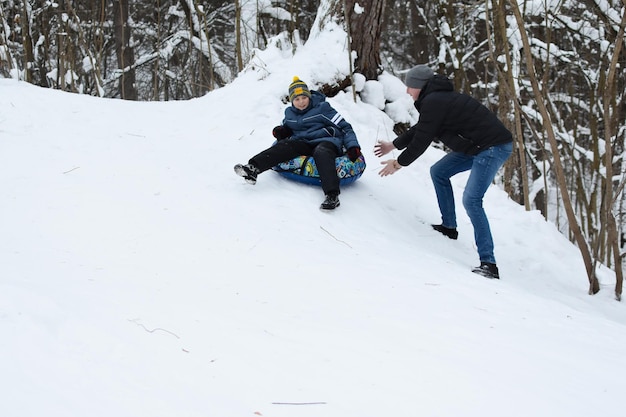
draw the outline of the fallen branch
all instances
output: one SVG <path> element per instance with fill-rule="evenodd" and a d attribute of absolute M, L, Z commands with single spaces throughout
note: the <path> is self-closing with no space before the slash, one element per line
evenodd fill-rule
<path fill-rule="evenodd" d="M 339 242 L 344 244 L 350 248 L 352 249 L 352 248 L 349 244 L 344 241 L 338 239 L 324 228 L 324 227 L 321 226 L 319 227 L 334 239 Z"/>
<path fill-rule="evenodd" d="M 162 331 L 168 333 L 172 335 L 178 339 L 180 339 L 180 337 L 174 333 L 168 330 L 161 328 L 148 329 L 148 328 L 141 323 L 138 323 L 138 319 L 131 320 L 129 319 L 128 321 L 133 323 L 141 327 L 145 330 L 150 333 L 154 333 L 156 331 Z"/>
<path fill-rule="evenodd" d="M 63 172 L 63 174 L 67 174 L 71 172 L 80 168 L 81 167 L 75 167 L 67 171 Z"/>

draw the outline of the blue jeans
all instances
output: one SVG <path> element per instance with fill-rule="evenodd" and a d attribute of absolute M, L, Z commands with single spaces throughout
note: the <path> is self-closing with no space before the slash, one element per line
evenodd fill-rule
<path fill-rule="evenodd" d="M 474 156 L 456 152 L 449 153 L 431 167 L 430 171 L 442 217 L 442 225 L 449 228 L 457 228 L 454 197 L 450 178 L 458 173 L 471 170 L 463 195 L 463 204 L 474 228 L 475 241 L 481 262 L 496 263 L 494 252 L 494 246 L 489 224 L 487 217 L 483 208 L 483 197 L 497 172 L 512 153 L 512 143 L 508 143 L 491 147 Z"/>

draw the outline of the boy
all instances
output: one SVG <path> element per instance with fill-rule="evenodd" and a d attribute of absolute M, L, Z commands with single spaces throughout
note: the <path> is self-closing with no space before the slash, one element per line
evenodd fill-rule
<path fill-rule="evenodd" d="M 273 129 L 272 134 L 278 140 L 274 145 L 251 158 L 247 164 L 237 164 L 234 168 L 236 174 L 242 177 L 250 184 L 255 184 L 259 174 L 282 162 L 288 161 L 300 155 L 312 156 L 316 164 L 325 198 L 320 208 L 324 210 L 332 210 L 340 205 L 338 197 L 340 190 L 335 161 L 336 157 L 343 155 L 344 150 L 353 163 L 361 154 L 360 146 L 351 125 L 327 102 L 325 96 L 317 91 L 310 91 L 307 85 L 295 76 L 288 90 L 291 105 L 285 109 L 285 116 L 281 124 Z"/>

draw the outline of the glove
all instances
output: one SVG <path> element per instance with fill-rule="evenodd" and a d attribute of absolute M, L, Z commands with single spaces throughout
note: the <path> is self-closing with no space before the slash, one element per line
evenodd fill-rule
<path fill-rule="evenodd" d="M 360 147 L 352 147 L 348 149 L 346 153 L 349 159 L 353 162 L 355 162 L 361 155 L 361 151 Z"/>
<path fill-rule="evenodd" d="M 281 140 L 288 138 L 293 134 L 292 130 L 288 127 L 281 125 L 280 125 L 273 128 L 272 133 L 275 138 L 280 141 Z"/>

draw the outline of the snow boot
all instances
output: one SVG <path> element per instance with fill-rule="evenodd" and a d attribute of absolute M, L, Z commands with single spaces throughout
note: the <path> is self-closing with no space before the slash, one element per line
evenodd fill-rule
<path fill-rule="evenodd" d="M 491 279 L 499 279 L 499 272 L 496 264 L 492 263 L 485 262 L 481 262 L 481 265 L 472 269 L 472 272 Z"/>
<path fill-rule="evenodd" d="M 458 237 L 458 233 L 456 229 L 454 228 L 448 228 L 442 225 L 431 225 L 433 229 L 441 233 L 449 238 L 455 241 Z"/>
<path fill-rule="evenodd" d="M 321 203 L 320 209 L 326 210 L 330 210 L 334 209 L 340 205 L 340 202 L 338 198 L 338 193 L 334 192 L 332 192 L 327 194 L 325 199 L 322 204 Z"/>
<path fill-rule="evenodd" d="M 259 169 L 255 166 L 251 164 L 241 165 L 243 164 L 237 164 L 233 167 L 236 174 L 244 178 L 246 182 L 253 185 L 256 184 L 257 179 L 257 175 L 260 173 Z"/>

